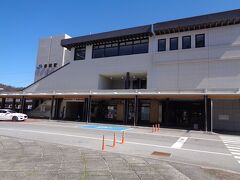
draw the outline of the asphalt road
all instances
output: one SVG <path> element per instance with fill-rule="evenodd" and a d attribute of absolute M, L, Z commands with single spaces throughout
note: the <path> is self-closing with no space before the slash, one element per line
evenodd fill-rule
<path fill-rule="evenodd" d="M 39 140 L 44 142 L 88 148 L 94 150 L 101 150 L 102 146 L 102 135 L 105 135 L 106 151 L 109 152 L 115 152 L 130 155 L 160 159 L 170 162 L 178 162 L 183 163 L 186 165 L 195 165 L 200 166 L 203 168 L 213 168 L 237 172 L 240 173 L 240 137 L 231 135 L 210 134 L 204 132 L 168 129 L 160 129 L 160 132 L 152 133 L 152 128 L 133 128 L 131 127 L 125 131 L 125 144 L 121 144 L 122 131 L 116 131 L 117 140 L 117 144 L 115 148 L 112 148 L 114 131 L 80 128 L 86 123 L 72 122 L 60 122 L 44 120 L 34 120 L 30 119 L 25 122 L 10 122 L 4 121 L 0 122 L 0 135 L 35 140 Z M 158 155 L 153 155 L 151 154 L 156 151 Z"/>

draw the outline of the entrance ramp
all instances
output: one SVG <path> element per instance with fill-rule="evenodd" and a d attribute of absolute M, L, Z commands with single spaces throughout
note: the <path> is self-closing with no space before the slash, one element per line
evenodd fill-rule
<path fill-rule="evenodd" d="M 51 117 L 50 116 L 51 108 L 51 100 L 45 100 L 34 109 L 31 111 L 27 112 L 27 115 L 30 117 L 47 118 Z"/>

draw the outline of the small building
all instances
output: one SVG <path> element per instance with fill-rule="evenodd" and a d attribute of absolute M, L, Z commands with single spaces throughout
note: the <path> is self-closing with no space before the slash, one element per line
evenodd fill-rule
<path fill-rule="evenodd" d="M 0 94 L 2 107 L 5 107 L 6 98 L 21 99 L 22 104 L 21 111 L 27 111 L 29 116 L 40 117 L 48 117 L 52 119 L 62 119 L 92 122 L 110 123 L 136 125 L 151 125 L 158 122 L 163 126 L 173 128 L 196 129 L 210 131 L 222 130 L 227 131 L 240 131 L 240 9 L 229 11 L 181 19 L 125 29 L 71 38 L 67 35 L 51 37 L 40 40 L 36 67 L 35 82 L 27 87 L 20 93 Z M 25 103 L 33 102 L 31 108 L 26 109 Z"/>

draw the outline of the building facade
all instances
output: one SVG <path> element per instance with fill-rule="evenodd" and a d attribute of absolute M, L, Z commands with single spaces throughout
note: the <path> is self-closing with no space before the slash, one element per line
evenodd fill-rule
<path fill-rule="evenodd" d="M 33 110 L 29 111 L 29 115 L 36 116 L 46 116 L 57 119 L 71 119 L 84 121 L 114 123 L 137 125 L 149 125 L 160 122 L 162 126 L 177 128 L 195 129 L 211 131 L 217 130 L 240 131 L 240 10 L 224 12 L 188 18 L 114 31 L 72 38 L 67 35 L 47 38 L 40 41 L 36 69 L 35 82 L 23 90 L 22 94 L 0 95 L 3 103 L 5 97 L 11 98 L 34 99 Z"/>

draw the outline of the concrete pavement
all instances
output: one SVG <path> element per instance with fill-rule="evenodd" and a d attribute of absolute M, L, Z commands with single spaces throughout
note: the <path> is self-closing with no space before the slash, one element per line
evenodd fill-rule
<path fill-rule="evenodd" d="M 161 129 L 159 133 L 151 133 L 151 128 L 132 128 L 126 131 L 125 135 L 126 143 L 125 145 L 117 144 L 116 148 L 111 148 L 113 137 L 113 131 L 102 131 L 91 129 L 85 129 L 79 128 L 85 124 L 76 122 L 62 122 L 38 120 L 31 120 L 31 119 L 25 122 L 0 122 L 0 135 L 10 136 L 15 137 L 60 144 L 86 148 L 94 150 L 100 150 L 101 148 L 102 135 L 104 134 L 106 138 L 107 152 L 115 153 L 119 153 L 132 156 L 132 155 L 147 158 L 154 158 L 158 160 L 163 160 L 169 163 L 173 162 L 174 164 L 178 163 L 188 165 L 191 167 L 195 166 L 210 169 L 214 168 L 233 171 L 240 172 L 240 164 L 238 161 L 225 145 L 222 139 L 225 135 L 212 134 L 202 132 L 181 130 Z M 150 155 L 155 151 L 162 153 L 169 153 L 171 156 L 156 156 Z M 121 136 L 121 132 L 117 132 L 117 139 L 120 144 Z M 234 136 L 235 140 L 234 142 L 239 140 L 239 136 Z M 180 141 L 184 136 L 185 142 Z M 179 143 L 177 147 L 173 145 Z"/>
<path fill-rule="evenodd" d="M 239 174 L 237 174 L 211 169 L 206 169 L 195 166 L 186 165 L 182 164 L 165 162 L 157 159 L 139 157 L 107 152 L 97 151 L 79 147 L 75 147 L 43 142 L 39 141 L 0 136 L 0 142 L 1 146 L 0 151 L 0 179 L 7 180 L 34 179 L 34 180 L 47 179 L 64 179 L 68 180 L 75 179 L 82 179 L 97 180 L 101 179 L 106 180 L 110 179 L 121 180 L 126 179 L 147 180 L 152 179 L 156 180 L 165 179 L 177 179 L 181 180 L 196 179 L 233 179 L 231 180 L 238 179 Z M 196 173 L 189 173 L 194 171 Z"/>

